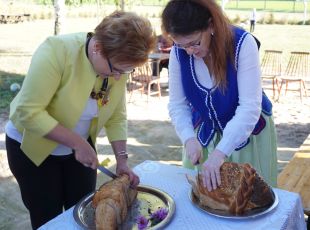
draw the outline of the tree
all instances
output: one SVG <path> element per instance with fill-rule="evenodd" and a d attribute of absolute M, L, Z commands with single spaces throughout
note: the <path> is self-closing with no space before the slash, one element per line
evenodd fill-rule
<path fill-rule="evenodd" d="M 119 6 L 121 10 L 124 11 L 125 7 L 125 0 L 114 0 L 115 4 L 118 9 Z"/>
<path fill-rule="evenodd" d="M 63 24 L 65 13 L 65 0 L 54 0 L 55 17 L 54 34 L 55 35 L 56 35 L 60 34 L 63 28 Z"/>
<path fill-rule="evenodd" d="M 305 24 L 307 19 L 307 0 L 305 0 L 303 1 L 304 5 L 304 17 L 303 24 Z"/>
<path fill-rule="evenodd" d="M 228 1 L 229 0 L 222 0 L 221 3 L 221 7 L 223 11 L 225 10 L 225 6 Z"/>

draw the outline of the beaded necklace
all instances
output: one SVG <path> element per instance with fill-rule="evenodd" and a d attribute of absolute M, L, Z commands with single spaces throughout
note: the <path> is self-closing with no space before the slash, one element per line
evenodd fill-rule
<path fill-rule="evenodd" d="M 97 100 L 97 102 L 98 106 L 102 106 L 106 105 L 109 101 L 109 95 L 110 87 L 108 87 L 108 77 L 106 77 L 105 79 L 104 77 L 100 90 L 97 92 L 96 93 L 94 88 L 93 88 L 90 94 L 90 97 L 93 99 Z M 93 35 L 93 33 L 89 33 L 88 32 L 87 37 L 85 48 L 87 58 L 89 58 L 88 55 L 88 49 L 89 43 Z M 100 75 L 96 75 L 96 78 L 100 77 L 98 76 Z"/>

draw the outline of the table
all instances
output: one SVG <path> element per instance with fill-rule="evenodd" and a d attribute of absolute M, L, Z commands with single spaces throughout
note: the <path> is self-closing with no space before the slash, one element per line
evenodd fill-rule
<path fill-rule="evenodd" d="M 148 55 L 148 58 L 152 60 L 153 61 L 155 65 L 152 65 L 153 70 L 153 74 L 154 76 L 158 76 L 158 77 L 160 76 L 159 67 L 160 61 L 163 60 L 169 59 L 170 55 L 169 53 L 152 53 Z"/>
<path fill-rule="evenodd" d="M 169 53 L 152 53 L 148 55 L 149 59 L 160 60 L 162 60 L 169 59 L 170 55 Z"/>
<path fill-rule="evenodd" d="M 219 230 L 233 230 L 231 229 L 246 230 L 252 229 L 259 230 L 306 230 L 306 225 L 304 219 L 302 203 L 299 195 L 294 193 L 279 189 L 274 189 L 279 198 L 279 204 L 273 211 L 260 217 L 243 220 L 226 219 L 213 216 L 201 211 L 190 202 L 189 197 L 190 186 L 187 181 L 185 175 L 195 175 L 195 171 L 178 166 L 169 165 L 153 161 L 146 161 L 134 167 L 134 170 L 140 177 L 141 184 L 149 185 L 162 190 L 169 194 L 174 199 L 176 206 L 176 211 L 170 223 L 165 228 L 165 230 L 186 230 L 190 229 Z M 39 230 L 54 230 L 58 229 L 75 230 L 82 230 L 75 222 L 73 218 L 73 207 L 39 228 Z"/>

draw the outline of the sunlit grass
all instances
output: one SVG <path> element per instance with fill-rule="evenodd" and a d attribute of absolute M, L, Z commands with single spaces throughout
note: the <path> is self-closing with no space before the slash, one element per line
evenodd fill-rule
<path fill-rule="evenodd" d="M 242 1 L 236 0 L 238 1 L 229 1 L 225 6 L 226 9 L 250 10 L 251 10 L 256 7 L 256 10 L 270 11 L 275 12 L 303 12 L 304 10 L 304 5 L 303 1 L 248 1 Z M 308 12 L 310 12 L 309 6 L 308 8 Z"/>

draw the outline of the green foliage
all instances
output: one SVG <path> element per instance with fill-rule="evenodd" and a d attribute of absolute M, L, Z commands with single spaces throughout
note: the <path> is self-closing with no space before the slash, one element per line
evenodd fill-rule
<path fill-rule="evenodd" d="M 24 76 L 16 74 L 11 73 L 7 73 L 0 71 L 0 99 L 1 97 L 0 104 L 0 113 L 8 111 L 10 103 L 17 93 L 19 91 L 15 92 L 12 92 L 10 89 L 11 84 L 16 83 L 22 85 L 23 79 L 24 81 Z"/>
<path fill-rule="evenodd" d="M 53 5 L 53 0 L 36 0 L 35 3 L 42 5 Z"/>
<path fill-rule="evenodd" d="M 225 5 L 225 9 L 231 9 L 244 10 L 249 11 L 255 8 L 259 11 L 284 12 L 303 12 L 304 8 L 303 1 L 285 0 L 273 0 L 269 1 L 265 0 L 231 0 Z M 221 6 L 221 0 L 217 0 L 217 1 Z M 309 6 L 308 8 L 308 12 L 310 12 Z"/>

